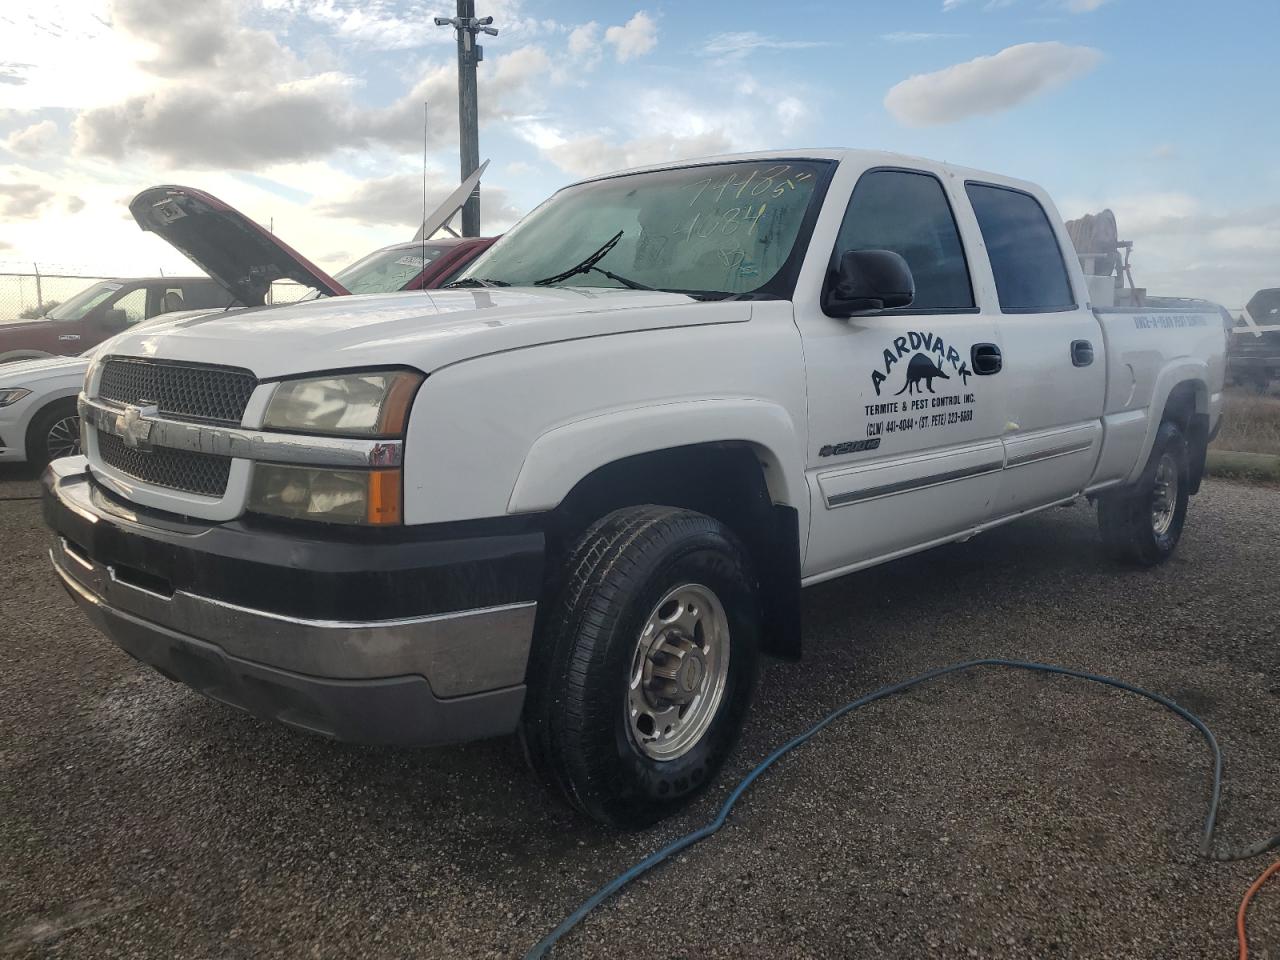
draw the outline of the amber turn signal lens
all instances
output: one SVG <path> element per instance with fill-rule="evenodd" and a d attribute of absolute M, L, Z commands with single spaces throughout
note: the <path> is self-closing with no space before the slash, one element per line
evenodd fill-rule
<path fill-rule="evenodd" d="M 402 520 L 402 472 L 398 469 L 371 471 L 368 475 L 367 524 L 374 525 L 400 524 Z"/>

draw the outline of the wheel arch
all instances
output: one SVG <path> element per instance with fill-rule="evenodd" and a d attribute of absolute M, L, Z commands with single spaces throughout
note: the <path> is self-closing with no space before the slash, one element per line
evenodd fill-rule
<path fill-rule="evenodd" d="M 800 654 L 800 537 L 804 526 L 795 505 L 777 502 L 767 480 L 770 468 L 757 445 L 745 440 L 702 442 L 635 453 L 601 464 L 582 476 L 549 512 L 547 526 L 548 592 L 557 589 L 564 562 L 575 541 L 596 519 L 623 507 L 652 504 L 685 508 L 703 513 L 725 524 L 740 541 L 748 556 L 762 606 L 762 649 L 774 655 L 796 660 Z"/>
<path fill-rule="evenodd" d="M 1187 438 L 1191 459 L 1191 493 L 1198 492 L 1204 468 L 1205 452 L 1208 441 L 1210 414 L 1210 393 L 1208 387 L 1208 368 L 1204 362 L 1184 358 L 1179 362 L 1166 366 L 1157 378 L 1152 397 L 1146 435 L 1127 482 L 1134 483 L 1140 477 L 1153 448 L 1158 430 L 1164 422 L 1174 422 Z"/>

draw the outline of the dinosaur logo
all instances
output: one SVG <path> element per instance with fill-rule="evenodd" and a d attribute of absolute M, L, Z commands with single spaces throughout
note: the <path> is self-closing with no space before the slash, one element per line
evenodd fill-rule
<path fill-rule="evenodd" d="M 934 393 L 932 384 L 935 378 L 950 379 L 948 375 L 942 370 L 924 353 L 916 353 L 909 362 L 907 367 L 906 384 L 895 395 L 918 393 L 924 393 L 919 384 L 923 381 L 929 393 Z"/>
<path fill-rule="evenodd" d="M 907 384 L 895 395 L 933 393 L 933 379 L 949 379 L 957 375 L 965 386 L 973 373 L 957 348 L 944 342 L 942 337 L 932 332 L 914 330 L 893 338 L 891 346 L 882 350 L 882 362 L 871 373 L 871 382 L 877 397 L 881 395 L 882 387 L 893 374 L 895 366 L 907 359 Z"/>

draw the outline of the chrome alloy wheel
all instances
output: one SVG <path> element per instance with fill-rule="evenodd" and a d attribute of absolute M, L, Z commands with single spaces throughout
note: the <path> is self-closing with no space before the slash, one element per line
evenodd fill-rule
<path fill-rule="evenodd" d="M 1176 461 L 1171 454 L 1165 453 L 1158 463 L 1155 475 L 1151 511 L 1153 532 L 1161 538 L 1168 533 L 1173 523 L 1178 501 L 1178 470 Z"/>
<path fill-rule="evenodd" d="M 654 608 L 641 631 L 632 659 L 627 703 L 628 727 L 633 742 L 646 756 L 659 761 L 675 760 L 694 747 L 710 727 L 722 700 L 726 686 L 730 650 L 728 620 L 723 606 L 712 590 L 700 584 L 683 584 L 669 591 Z"/>
<path fill-rule="evenodd" d="M 81 451 L 81 438 L 79 416 L 72 415 L 59 419 L 53 423 L 46 434 L 45 443 L 47 457 L 51 460 L 64 457 L 78 455 Z"/>

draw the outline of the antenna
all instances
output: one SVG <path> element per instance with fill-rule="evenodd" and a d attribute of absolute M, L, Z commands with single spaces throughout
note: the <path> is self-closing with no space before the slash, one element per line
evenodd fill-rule
<path fill-rule="evenodd" d="M 430 101 L 424 100 L 422 104 L 422 223 L 426 224 L 426 133 L 430 116 Z M 426 230 L 420 230 L 422 237 L 422 271 L 426 272 Z M 418 289 L 426 289 L 425 286 Z"/>
<path fill-rule="evenodd" d="M 422 181 L 422 220 L 425 225 L 427 215 L 427 164 L 429 117 L 429 101 L 424 101 L 423 152 Z M 422 231 L 421 244 L 421 269 L 425 273 L 426 265 L 426 245 L 427 239 L 424 231 Z M 425 289 L 421 285 L 419 289 Z"/>

